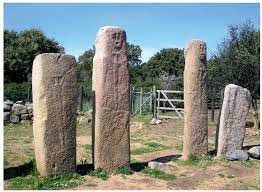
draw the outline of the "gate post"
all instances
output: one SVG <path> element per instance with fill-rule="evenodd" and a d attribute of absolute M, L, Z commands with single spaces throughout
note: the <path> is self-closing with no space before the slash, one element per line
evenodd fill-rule
<path fill-rule="evenodd" d="M 153 118 L 156 118 L 156 87 L 154 84 L 153 89 Z"/>
<path fill-rule="evenodd" d="M 140 116 L 142 114 L 143 110 L 143 105 L 142 107 L 143 101 L 143 89 L 141 86 L 140 95 Z"/>

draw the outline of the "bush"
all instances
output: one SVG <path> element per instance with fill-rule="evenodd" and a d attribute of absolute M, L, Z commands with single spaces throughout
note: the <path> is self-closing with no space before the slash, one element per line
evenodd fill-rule
<path fill-rule="evenodd" d="M 5 83 L 4 86 L 4 100 L 10 99 L 8 100 L 16 101 L 20 100 L 27 101 L 28 99 L 28 88 L 31 86 L 30 83 L 26 82 L 24 82 L 19 84 L 15 83 Z M 32 95 L 30 91 L 30 96 Z"/>

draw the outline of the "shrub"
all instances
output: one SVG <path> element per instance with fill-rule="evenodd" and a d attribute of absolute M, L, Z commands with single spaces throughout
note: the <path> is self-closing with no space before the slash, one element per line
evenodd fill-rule
<path fill-rule="evenodd" d="M 10 99 L 8 100 L 16 101 L 20 100 L 27 101 L 28 99 L 28 88 L 30 87 L 30 83 L 26 82 L 24 82 L 19 84 L 15 83 L 5 83 L 4 86 L 4 100 Z M 32 95 L 30 91 L 30 98 L 31 96 Z"/>

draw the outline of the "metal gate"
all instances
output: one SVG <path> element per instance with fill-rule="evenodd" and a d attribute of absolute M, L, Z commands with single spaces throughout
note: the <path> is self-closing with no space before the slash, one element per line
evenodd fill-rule
<path fill-rule="evenodd" d="M 184 100 L 182 99 L 172 98 L 168 98 L 168 95 L 172 94 L 173 96 L 180 95 L 180 97 L 183 96 L 183 91 L 164 90 L 157 90 L 157 118 L 168 118 L 183 119 L 184 113 L 184 108 L 182 107 L 178 107 L 176 106 L 180 103 L 184 104 Z M 174 116 L 160 115 L 160 110 L 164 110 L 175 111 L 176 116 Z M 167 104 L 170 106 L 166 107 L 166 105 Z"/>

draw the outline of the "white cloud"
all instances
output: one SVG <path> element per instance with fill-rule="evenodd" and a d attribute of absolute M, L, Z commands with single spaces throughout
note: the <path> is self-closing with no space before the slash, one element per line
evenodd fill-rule
<path fill-rule="evenodd" d="M 147 62 L 151 56 L 152 57 L 158 50 L 154 48 L 142 47 L 141 46 L 142 51 L 141 55 L 142 59 L 142 62 Z"/>

